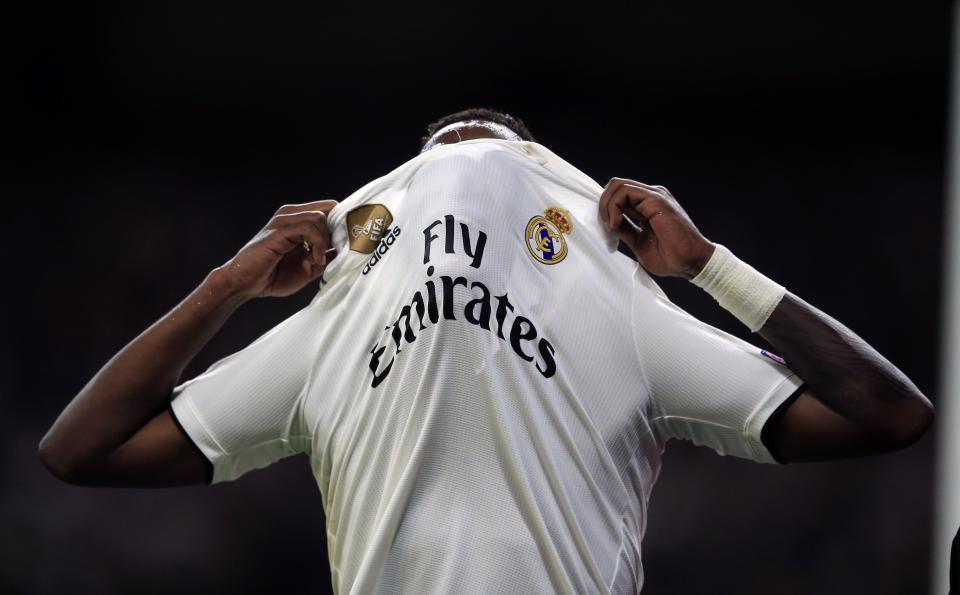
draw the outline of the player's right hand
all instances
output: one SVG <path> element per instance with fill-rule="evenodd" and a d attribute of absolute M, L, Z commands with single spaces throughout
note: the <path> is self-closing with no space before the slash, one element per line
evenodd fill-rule
<path fill-rule="evenodd" d="M 336 250 L 329 250 L 331 243 L 331 233 L 327 224 L 327 213 L 338 204 L 336 200 L 323 200 L 314 202 L 285 205 L 279 208 L 263 229 L 255 236 L 233 257 L 220 268 L 233 293 L 246 298 L 289 296 L 322 275 L 327 265 L 337 254 Z M 304 242 L 310 245 L 310 250 L 306 249 Z"/>

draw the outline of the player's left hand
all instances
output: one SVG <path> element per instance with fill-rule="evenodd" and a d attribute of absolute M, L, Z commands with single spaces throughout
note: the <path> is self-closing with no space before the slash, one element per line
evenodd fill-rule
<path fill-rule="evenodd" d="M 609 231 L 614 232 L 633 252 L 642 266 L 650 273 L 661 276 L 676 276 L 690 280 L 701 271 L 713 253 L 715 245 L 702 235 L 676 200 L 665 187 L 648 185 L 634 180 L 614 177 L 606 185 L 599 201 L 600 216 Z M 641 227 L 639 231 L 625 219 L 624 214 Z"/>

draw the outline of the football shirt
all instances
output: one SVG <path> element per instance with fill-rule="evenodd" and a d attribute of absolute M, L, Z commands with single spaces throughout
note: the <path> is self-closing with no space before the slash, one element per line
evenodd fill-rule
<path fill-rule="evenodd" d="M 184 430 L 213 465 L 212 483 L 226 482 L 298 452 L 307 455 L 324 504 L 333 588 L 338 593 L 636 593 L 642 585 L 641 545 L 649 499 L 667 439 L 682 437 L 726 455 L 778 464 L 760 439 L 762 427 L 775 410 L 803 386 L 800 377 L 747 342 L 700 321 L 673 303 L 641 266 L 617 251 L 617 237 L 605 230 L 597 212 L 602 186 L 543 146 L 535 142 L 477 139 L 430 149 L 356 191 L 330 211 L 328 220 L 339 256 L 328 266 L 314 300 L 245 347 L 175 388 L 171 408 Z"/>

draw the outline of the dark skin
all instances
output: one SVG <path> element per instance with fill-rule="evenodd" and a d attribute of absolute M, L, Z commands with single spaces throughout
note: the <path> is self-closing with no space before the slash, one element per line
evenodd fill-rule
<path fill-rule="evenodd" d="M 57 478 L 78 486 L 161 487 L 205 484 L 209 464 L 176 426 L 167 407 L 173 387 L 179 383 L 183 369 L 241 305 L 254 298 L 289 296 L 322 275 L 328 260 L 334 258 L 326 216 L 335 200 L 282 206 L 262 230 L 229 261 L 211 271 L 192 293 L 110 359 L 66 407 L 39 444 L 40 459 Z M 904 374 L 845 326 L 788 292 L 759 331 L 809 386 L 773 427 L 771 450 L 784 461 L 815 461 L 876 454 L 906 447 L 921 437 L 933 421 L 934 407 Z M 642 266 L 652 274 L 692 279 L 708 261 L 715 247 L 698 230 L 666 188 L 614 177 L 605 187 L 598 207 L 601 220 L 629 247 Z M 510 129 L 489 122 L 468 121 L 442 128 L 424 148 L 478 138 L 519 139 Z M 624 220 L 624 213 L 643 227 L 641 232 Z"/>
<path fill-rule="evenodd" d="M 112 357 L 67 406 L 38 445 L 41 460 L 56 477 L 73 485 L 131 487 L 160 487 L 205 484 L 208 462 L 179 430 L 166 407 L 185 367 L 240 306 L 254 298 L 290 296 L 322 275 L 328 261 L 336 257 L 336 251 L 327 251 L 331 239 L 325 216 L 337 202 L 332 200 L 282 206 L 259 233 L 226 263 L 213 269 L 192 293 Z"/>
<path fill-rule="evenodd" d="M 878 454 L 906 447 L 921 437 L 934 420 L 934 409 L 931 403 L 905 375 L 862 339 L 839 322 L 788 291 L 757 332 L 775 348 L 808 387 L 770 430 L 774 440 L 769 450 L 786 462 L 827 460 Z M 676 200 L 665 187 L 648 185 L 631 179 L 613 178 L 606 185 L 599 204 L 601 219 L 630 249 L 644 268 L 655 275 L 681 277 L 689 280 L 702 270 L 716 247 L 702 235 Z M 624 213 L 640 227 L 640 232 L 624 218 Z"/>

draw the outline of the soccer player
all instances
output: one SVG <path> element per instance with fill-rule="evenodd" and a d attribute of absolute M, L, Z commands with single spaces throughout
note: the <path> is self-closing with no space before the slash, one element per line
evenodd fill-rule
<path fill-rule="evenodd" d="M 488 109 L 454 113 L 429 126 L 418 155 L 342 200 L 286 205 L 228 262 L 214 268 L 190 295 L 116 354 L 67 406 L 39 445 L 40 458 L 57 477 L 77 485 L 157 487 L 227 482 L 290 455 L 305 453 L 323 497 L 333 586 L 337 593 L 638 593 L 644 581 L 640 555 L 648 501 L 668 439 L 687 439 L 726 455 L 772 464 L 863 456 L 905 448 L 931 425 L 935 409 L 906 376 L 854 333 L 701 234 L 669 189 L 618 177 L 602 186 L 538 143 L 519 119 Z M 182 369 L 239 306 L 254 298 L 290 295 L 315 280 L 319 289 L 310 304 L 193 379 L 180 381 Z M 698 320 L 671 302 L 651 275 L 687 278 L 776 348 L 773 354 Z M 617 250 L 621 240 L 637 262 Z"/>

